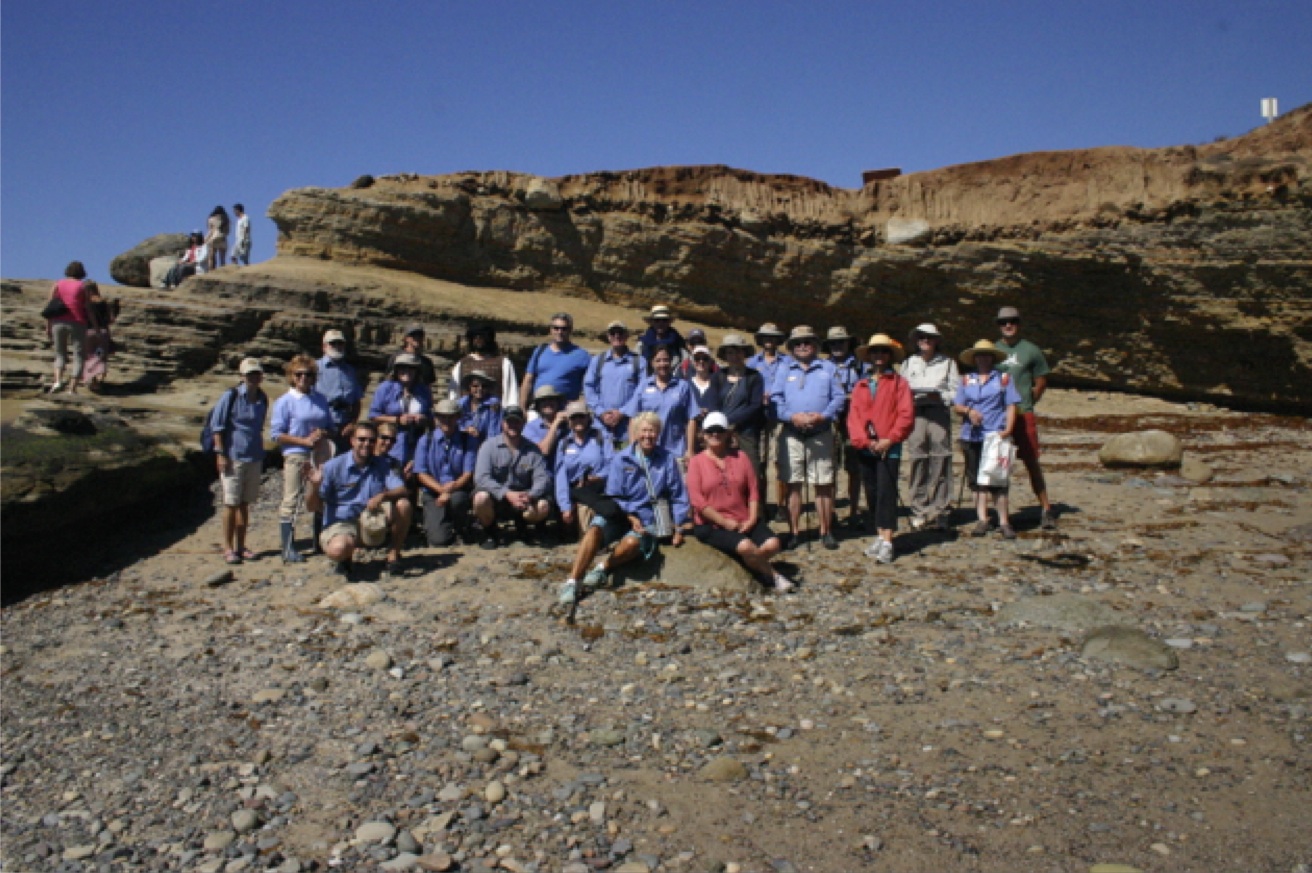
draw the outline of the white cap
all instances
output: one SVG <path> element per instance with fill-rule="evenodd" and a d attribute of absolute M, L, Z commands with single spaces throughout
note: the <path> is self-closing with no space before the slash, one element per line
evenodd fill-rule
<path fill-rule="evenodd" d="M 727 430 L 730 426 L 726 416 L 720 412 L 713 412 L 707 415 L 702 425 L 702 430 L 707 430 L 713 427 L 720 427 Z"/>
<path fill-rule="evenodd" d="M 704 354 L 713 360 L 714 356 L 710 349 L 705 345 L 699 345 L 692 348 L 691 353 L 694 357 L 699 354 Z"/>

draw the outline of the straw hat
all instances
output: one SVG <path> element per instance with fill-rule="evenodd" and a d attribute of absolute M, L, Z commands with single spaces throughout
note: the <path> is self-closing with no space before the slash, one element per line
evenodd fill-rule
<path fill-rule="evenodd" d="M 762 325 L 755 334 L 755 338 L 759 343 L 762 337 L 771 337 L 779 339 L 783 339 L 786 335 L 773 323 L 767 322 Z"/>
<path fill-rule="evenodd" d="M 651 309 L 648 315 L 644 316 L 644 320 L 649 321 L 653 321 L 659 319 L 666 319 L 673 320 L 673 315 L 669 307 L 665 305 L 654 305 Z"/>
<path fill-rule="evenodd" d="M 959 359 L 962 364 L 974 368 L 976 356 L 981 353 L 994 355 L 995 363 L 999 360 L 1006 358 L 1006 354 L 996 347 L 992 341 L 982 338 L 971 347 L 960 353 Z"/>
<path fill-rule="evenodd" d="M 891 353 L 894 364 L 900 362 L 905 358 L 905 353 L 901 344 L 883 332 L 872 335 L 866 344 L 858 347 L 854 353 L 860 360 L 864 361 L 868 360 L 870 350 L 876 348 L 887 348 Z"/>
<path fill-rule="evenodd" d="M 739 348 L 749 355 L 755 350 L 755 346 L 739 333 L 729 333 L 723 339 L 717 349 L 716 354 L 721 360 L 725 359 L 725 350 L 731 348 Z"/>
<path fill-rule="evenodd" d="M 790 349 L 799 341 L 804 340 L 819 341 L 819 337 L 811 327 L 807 325 L 799 325 L 794 327 L 791 333 L 788 337 L 786 345 Z"/>

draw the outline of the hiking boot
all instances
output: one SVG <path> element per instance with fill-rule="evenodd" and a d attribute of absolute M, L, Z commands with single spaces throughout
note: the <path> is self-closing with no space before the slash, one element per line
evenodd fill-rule
<path fill-rule="evenodd" d="M 980 520 L 972 528 L 970 534 L 973 537 L 982 537 L 986 535 L 990 528 L 990 523 L 986 520 Z"/>
<path fill-rule="evenodd" d="M 791 551 L 796 549 L 800 544 L 799 537 L 795 534 L 789 533 L 780 537 L 781 545 L 781 551 Z"/>
<path fill-rule="evenodd" d="M 1053 531 L 1057 529 L 1056 513 L 1051 510 L 1044 510 L 1041 515 L 1041 529 Z"/>
<path fill-rule="evenodd" d="M 1004 539 L 1013 540 L 1017 538 L 1017 533 L 1011 525 L 1007 524 L 1002 524 L 999 529 L 1000 533 Z"/>
<path fill-rule="evenodd" d="M 824 548 L 828 550 L 836 550 L 840 547 L 838 543 L 831 533 L 826 533 L 821 538 L 821 543 Z"/>

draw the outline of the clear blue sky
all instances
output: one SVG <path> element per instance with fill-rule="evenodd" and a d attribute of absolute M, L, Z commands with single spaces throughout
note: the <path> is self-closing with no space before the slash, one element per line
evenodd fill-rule
<path fill-rule="evenodd" d="M 361 174 L 505 169 L 550 175 L 662 165 L 721 163 L 752 170 L 812 176 L 842 187 L 859 187 L 861 170 L 892 165 L 915 171 L 1029 151 L 1111 145 L 1156 146 L 1203 143 L 1258 127 L 1260 98 L 1277 96 L 1283 112 L 1312 100 L 1312 2 L 1141 0 L 1010 2 L 774 2 L 624 2 L 454 2 L 410 0 L 181 3 L 150 0 L 2 0 L 0 21 L 0 275 L 20 278 L 57 277 L 69 259 L 81 258 L 94 278 L 108 280 L 108 260 L 152 234 L 200 228 L 212 207 L 242 201 L 254 219 L 256 261 L 273 257 L 275 228 L 264 212 L 277 195 L 295 186 L 343 186 Z"/>

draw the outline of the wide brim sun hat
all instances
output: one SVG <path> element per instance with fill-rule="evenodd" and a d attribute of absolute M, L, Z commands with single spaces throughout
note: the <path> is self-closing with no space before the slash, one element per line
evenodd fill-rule
<path fill-rule="evenodd" d="M 669 307 L 665 305 L 655 305 L 643 319 L 649 322 L 659 319 L 666 319 L 673 320 L 673 315 Z"/>
<path fill-rule="evenodd" d="M 909 345 L 914 349 L 920 336 L 932 337 L 941 341 L 942 335 L 933 323 L 923 323 L 914 327 L 908 336 Z"/>
<path fill-rule="evenodd" d="M 771 337 L 783 340 L 786 335 L 776 324 L 767 322 L 763 324 L 754 334 L 754 338 L 760 343 L 761 337 Z"/>
<path fill-rule="evenodd" d="M 787 339 L 786 346 L 790 349 L 798 342 L 804 340 L 810 340 L 818 345 L 820 338 L 810 326 L 804 325 L 795 326 Z"/>
<path fill-rule="evenodd" d="M 876 333 L 869 338 L 868 342 L 856 349 L 854 353 L 860 360 L 865 361 L 869 360 L 869 354 L 872 349 L 879 348 L 886 348 L 891 352 L 893 363 L 898 363 L 905 359 L 905 352 L 901 344 L 885 333 Z"/>
<path fill-rule="evenodd" d="M 754 352 L 755 346 L 739 333 L 729 333 L 722 340 L 716 351 L 717 358 L 725 359 L 725 350 L 732 348 L 738 348 L 744 350 L 746 354 L 750 355 Z"/>
<path fill-rule="evenodd" d="M 827 332 L 822 344 L 826 351 L 829 349 L 831 343 L 843 341 L 852 342 L 855 338 L 850 335 L 843 326 L 836 326 L 830 328 Z"/>
<path fill-rule="evenodd" d="M 991 340 L 981 339 L 971 347 L 961 352 L 959 358 L 960 362 L 967 367 L 974 368 L 976 356 L 981 353 L 994 355 L 995 361 L 1003 360 L 1006 356 Z"/>

